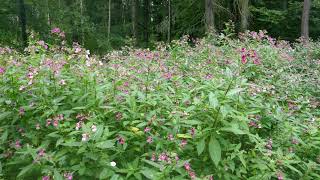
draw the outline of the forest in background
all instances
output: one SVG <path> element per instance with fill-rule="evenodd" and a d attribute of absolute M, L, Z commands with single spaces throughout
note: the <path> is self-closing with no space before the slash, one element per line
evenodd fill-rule
<path fill-rule="evenodd" d="M 40 39 L 50 43 L 50 30 L 55 27 L 59 27 L 65 32 L 67 43 L 77 42 L 96 53 L 103 53 L 113 49 L 117 49 L 125 45 L 141 47 L 152 47 L 154 43 L 160 41 L 169 42 L 173 39 L 177 39 L 184 35 L 189 35 L 193 38 L 203 37 L 207 33 L 212 31 L 217 33 L 229 31 L 234 29 L 236 33 L 247 30 L 257 31 L 265 28 L 271 36 L 281 39 L 292 41 L 300 37 L 303 32 L 303 25 L 307 35 L 316 40 L 320 34 L 320 0 L 314 0 L 246 0 L 96 0 L 92 1 L 86 0 L 76 0 L 72 1 L 64 0 L 1 0 L 0 11 L 0 45 L 24 49 L 27 44 L 27 39 L 31 32 L 37 33 Z"/>

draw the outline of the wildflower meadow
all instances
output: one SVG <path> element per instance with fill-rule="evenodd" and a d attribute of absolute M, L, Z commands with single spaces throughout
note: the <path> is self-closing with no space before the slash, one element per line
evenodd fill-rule
<path fill-rule="evenodd" d="M 242 33 L 238 38 L 232 38 L 225 34 L 211 36 L 191 41 L 187 35 L 169 44 L 158 43 L 156 49 L 137 49 L 127 46 L 104 55 L 95 55 L 76 43 L 69 47 L 64 41 L 65 33 L 59 28 L 55 28 L 50 31 L 50 43 L 40 40 L 36 33 L 29 37 L 29 46 L 22 53 L 8 47 L 0 47 L 0 179 L 7 180 L 90 180 L 99 179 L 122 180 L 185 180 L 231 180 L 235 179 L 262 180 L 305 180 L 320 179 L 320 42 L 300 40 L 294 43 L 273 39 L 263 31 Z"/>

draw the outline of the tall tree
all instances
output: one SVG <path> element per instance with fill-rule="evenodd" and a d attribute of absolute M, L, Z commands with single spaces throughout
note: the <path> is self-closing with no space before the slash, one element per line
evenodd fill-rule
<path fill-rule="evenodd" d="M 171 23 L 172 18 L 171 15 L 172 17 L 171 10 L 171 0 L 168 0 L 168 28 L 167 37 L 167 41 L 170 42 L 171 40 L 171 27 L 172 21 Z"/>
<path fill-rule="evenodd" d="M 311 0 L 304 0 L 303 7 L 302 17 L 301 24 L 301 36 L 308 39 L 309 37 L 309 22 L 310 12 L 311 4 Z"/>
<path fill-rule="evenodd" d="M 150 22 L 150 0 L 146 0 L 142 1 L 144 2 L 144 14 L 143 12 L 144 16 L 144 39 L 145 47 L 148 47 L 149 43 L 149 37 L 150 29 L 149 31 L 150 26 L 149 28 Z"/>
<path fill-rule="evenodd" d="M 239 7 L 241 19 L 241 30 L 245 31 L 246 30 L 248 29 L 248 25 L 249 25 L 248 21 L 249 15 L 249 0 L 238 0 Z"/>
<path fill-rule="evenodd" d="M 136 28 L 137 20 L 136 5 L 137 5 L 136 0 L 132 0 L 131 9 L 131 13 L 132 33 L 133 38 L 137 39 L 137 33 Z"/>
<path fill-rule="evenodd" d="M 21 33 L 22 43 L 23 47 L 26 47 L 28 43 L 28 39 L 26 29 L 27 22 L 26 17 L 26 13 L 24 0 L 18 0 L 19 10 L 19 17 L 21 29 Z"/>
<path fill-rule="evenodd" d="M 215 30 L 214 23 L 214 0 L 205 0 L 205 23 L 207 32 L 211 32 Z"/>
<path fill-rule="evenodd" d="M 108 25 L 107 36 L 108 42 L 110 42 L 110 38 L 111 28 L 111 0 L 109 0 L 108 3 Z"/>

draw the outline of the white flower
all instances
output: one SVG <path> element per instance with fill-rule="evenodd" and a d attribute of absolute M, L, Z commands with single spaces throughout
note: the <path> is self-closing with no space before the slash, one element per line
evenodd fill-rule
<path fill-rule="evenodd" d="M 92 128 L 92 132 L 96 132 L 97 130 L 97 129 L 96 125 L 92 125 L 91 130 Z"/>
<path fill-rule="evenodd" d="M 110 161 L 110 165 L 113 167 L 117 166 L 116 165 L 116 162 L 112 161 L 111 163 Z"/>
<path fill-rule="evenodd" d="M 83 142 L 88 141 L 89 137 L 90 136 L 86 133 L 82 134 L 82 140 Z"/>

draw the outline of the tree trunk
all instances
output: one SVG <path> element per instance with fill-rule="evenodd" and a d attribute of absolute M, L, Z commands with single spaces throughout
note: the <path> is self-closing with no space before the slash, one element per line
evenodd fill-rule
<path fill-rule="evenodd" d="M 80 15 L 81 21 L 81 44 L 84 45 L 84 35 L 83 20 L 83 0 L 80 0 L 80 9 L 81 17 Z"/>
<path fill-rule="evenodd" d="M 209 32 L 213 32 L 215 30 L 214 23 L 214 0 L 205 0 L 205 19 L 206 31 Z"/>
<path fill-rule="evenodd" d="M 304 0 L 303 9 L 301 25 L 301 37 L 303 37 L 307 39 L 309 38 L 309 20 L 311 4 L 311 0 Z"/>
<path fill-rule="evenodd" d="M 249 0 L 240 0 L 239 3 L 240 8 L 241 22 L 241 30 L 244 31 L 248 29 L 248 26 L 249 22 L 248 24 L 249 10 Z"/>
<path fill-rule="evenodd" d="M 111 28 L 111 0 L 109 0 L 108 5 L 108 23 L 107 38 L 108 42 L 110 42 L 110 38 Z"/>
<path fill-rule="evenodd" d="M 19 10 L 19 17 L 21 29 L 21 33 L 22 45 L 23 47 L 27 47 L 28 43 L 28 39 L 26 29 L 26 23 L 27 25 L 26 16 L 25 5 L 24 0 L 18 0 Z"/>
<path fill-rule="evenodd" d="M 171 23 L 172 25 L 171 18 L 171 0 L 168 0 L 168 33 L 167 31 L 168 35 L 167 33 L 167 39 L 168 43 L 171 42 Z"/>
<path fill-rule="evenodd" d="M 284 11 L 285 9 L 285 12 L 288 8 L 288 0 L 283 0 L 283 4 L 282 5 Z"/>
<path fill-rule="evenodd" d="M 50 11 L 49 4 L 48 0 L 46 0 L 46 9 L 47 13 L 46 11 L 47 15 L 47 24 L 50 28 L 51 24 Z"/>
<path fill-rule="evenodd" d="M 144 0 L 144 37 L 145 47 L 148 47 L 149 45 L 149 32 L 150 16 L 150 0 Z"/>
<path fill-rule="evenodd" d="M 136 10 L 136 4 L 137 6 L 136 0 L 132 0 L 131 11 L 132 15 L 131 13 L 132 18 L 131 16 L 132 20 L 132 35 L 135 40 L 136 42 L 137 40 L 137 35 L 136 26 L 137 22 L 136 17 L 137 17 Z"/>

